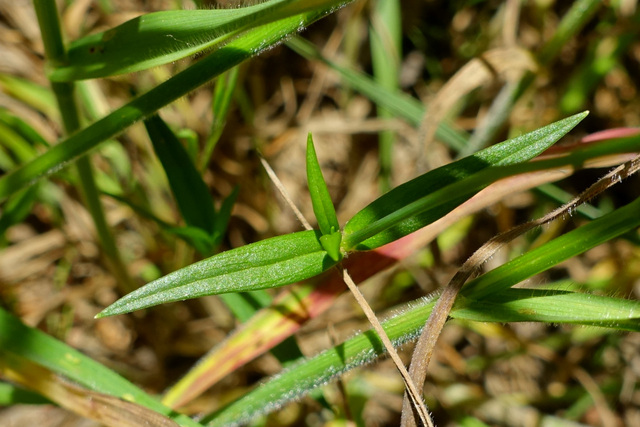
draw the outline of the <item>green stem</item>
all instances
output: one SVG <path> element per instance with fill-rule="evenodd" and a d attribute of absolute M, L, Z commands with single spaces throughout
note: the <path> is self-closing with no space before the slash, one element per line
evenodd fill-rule
<path fill-rule="evenodd" d="M 91 164 L 88 156 L 83 156 L 78 161 L 76 165 L 79 177 L 80 188 L 86 205 L 93 219 L 102 248 L 109 261 L 110 266 L 119 283 L 121 290 L 128 293 L 136 288 L 134 282 L 130 276 L 119 254 L 114 238 L 109 229 L 99 197 L 94 178 Z M 64 46 L 57 8 L 54 0 L 34 0 L 34 5 L 42 35 L 47 60 L 54 65 L 64 64 L 66 60 L 66 51 Z M 70 135 L 80 129 L 80 115 L 75 96 L 75 88 L 74 83 L 65 83 L 51 82 L 52 89 L 56 97 L 66 135 Z"/>

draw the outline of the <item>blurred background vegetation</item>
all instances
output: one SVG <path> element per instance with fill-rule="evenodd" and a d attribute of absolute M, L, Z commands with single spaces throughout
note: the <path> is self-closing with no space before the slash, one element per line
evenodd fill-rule
<path fill-rule="evenodd" d="M 217 81 L 232 80 L 228 117 L 214 117 L 211 106 L 216 86 L 203 87 L 160 111 L 204 173 L 203 177 L 217 206 L 238 186 L 239 192 L 220 251 L 302 228 L 289 208 L 279 197 L 258 158 L 264 156 L 307 218 L 313 218 L 306 182 L 304 160 L 306 133 L 311 131 L 341 223 L 387 189 L 469 152 L 586 109 L 592 113 L 571 135 L 575 138 L 610 128 L 639 126 L 640 14 L 636 2 L 494 1 L 357 1 L 311 26 L 301 34 L 324 60 L 295 44 L 285 44 L 259 55 Z M 0 222 L 0 302 L 27 323 L 60 339 L 154 393 L 162 393 L 239 323 L 216 296 L 97 321 L 92 316 L 123 294 L 100 251 L 92 221 L 73 183 L 78 179 L 70 168 L 39 187 L 32 207 L 17 224 Z M 447 325 L 439 342 L 426 387 L 429 406 L 438 425 L 569 426 L 573 425 L 640 426 L 640 336 L 595 328 L 537 324 L 484 324 L 456 321 Z M 138 286 L 200 258 L 195 250 L 130 204 L 138 206 L 171 225 L 182 221 L 164 173 L 141 123 L 91 154 L 101 190 L 127 198 L 129 205 L 105 194 L 102 198 L 119 251 Z M 378 313 L 439 289 L 473 251 L 493 235 L 550 210 L 556 203 L 537 191 L 513 195 L 451 228 L 428 248 L 364 284 L 362 290 Z M 21 117 L 51 145 L 61 137 L 60 121 L 44 70 L 43 48 L 33 8 L 29 1 L 0 1 L 0 115 Z M 398 424 L 403 385 L 392 364 L 387 360 L 348 373 L 341 382 L 324 388 L 333 412 L 308 397 L 268 417 L 267 426 L 323 425 L 345 419 L 345 413 L 368 426 Z M 567 288 L 637 299 L 640 295 L 640 249 L 622 238 L 593 249 L 534 279 L 539 282 L 566 280 Z M 501 117 L 495 112 L 525 72 L 529 84 L 492 131 L 475 133 L 468 146 L 446 144 L 436 137 L 419 160 L 415 146 L 426 126 L 382 108 L 326 61 L 373 77 L 376 87 L 413 97 L 426 107 L 443 106 L 437 115 L 464 136 L 481 127 L 486 117 Z M 238 2 L 212 2 L 117 0 L 60 1 L 64 31 L 69 40 L 113 27 L 144 12 L 179 8 L 235 6 Z M 134 74 L 89 82 L 82 92 L 99 111 L 85 111 L 86 118 L 101 116 L 182 69 L 192 59 Z M 368 326 L 350 296 L 345 294 L 328 312 L 306 324 L 296 337 L 304 354 L 310 356 Z M 186 408 L 189 413 L 209 412 L 281 369 L 276 359 L 269 353 L 235 371 Z M 0 409 L 0 425 L 92 425 L 68 412 L 46 405 L 17 405 Z M 491 260 L 489 268 L 582 223 L 577 215 L 520 238 Z M 592 203 L 605 213 L 640 196 L 640 180 L 635 176 Z M 560 21 L 575 4 L 586 4 L 578 33 L 550 49 Z M 605 170 L 585 170 L 558 184 L 573 195 L 591 184 Z M 494 69 L 494 78 L 473 82 L 480 72 L 463 68 L 477 58 Z M 491 53 L 509 46 L 529 54 L 491 60 Z M 214 151 L 210 162 L 200 165 L 199 148 L 209 144 Z M 0 167 L 7 171 L 17 161 L 1 149 Z M 408 359 L 411 345 L 401 350 Z M 445 86 L 455 78 L 454 90 Z"/>

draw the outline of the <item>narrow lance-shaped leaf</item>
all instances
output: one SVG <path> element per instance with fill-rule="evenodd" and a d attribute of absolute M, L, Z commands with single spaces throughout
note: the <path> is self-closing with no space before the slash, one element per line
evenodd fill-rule
<path fill-rule="evenodd" d="M 186 150 L 171 130 L 158 115 L 153 115 L 144 122 L 155 152 L 161 162 L 180 211 L 187 225 L 192 227 L 196 227 L 206 231 L 209 235 L 213 233 L 216 216 L 214 205 L 208 188 L 197 171 Z"/>
<path fill-rule="evenodd" d="M 97 317 L 102 317 L 124 313 L 160 304 L 222 293 L 248 291 L 281 286 L 321 274 L 336 264 L 319 243 L 319 233 L 315 231 L 304 231 L 268 239 L 224 252 L 176 271 L 150 283 L 118 300 L 100 313 Z"/>
<path fill-rule="evenodd" d="M 341 257 L 340 249 L 341 237 L 340 229 L 335 210 L 326 183 L 323 177 L 314 146 L 311 133 L 308 133 L 306 161 L 308 185 L 314 212 L 322 235 L 320 238 L 321 245 L 335 261 L 339 261 Z"/>
<path fill-rule="evenodd" d="M 524 162 L 538 155 L 576 126 L 589 113 L 585 112 L 570 117 L 521 136 L 498 144 L 455 162 L 436 169 L 397 187 L 376 200 L 359 212 L 345 225 L 343 235 L 343 246 L 348 250 L 354 249 L 365 250 L 372 249 L 400 238 L 438 219 L 493 181 L 508 175 L 518 173 L 517 168 L 503 168 Z"/>
<path fill-rule="evenodd" d="M 87 36 L 71 43 L 68 52 L 68 61 L 64 64 L 54 64 L 48 76 L 52 81 L 69 81 L 112 76 L 119 74 L 135 72 L 179 60 L 207 49 L 218 47 L 243 32 L 269 23 L 314 9 L 330 6 L 336 7 L 342 2 L 334 0 L 272 0 L 246 7 L 224 9 L 160 11 L 139 16 L 107 31 Z"/>

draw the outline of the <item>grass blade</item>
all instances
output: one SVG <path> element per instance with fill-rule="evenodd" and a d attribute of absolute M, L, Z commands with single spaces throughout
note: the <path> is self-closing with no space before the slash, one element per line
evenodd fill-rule
<path fill-rule="evenodd" d="M 274 410 L 291 401 L 296 400 L 312 390 L 334 379 L 348 370 L 371 362 L 385 352 L 382 342 L 373 331 L 369 330 L 356 336 L 337 346 L 323 352 L 312 358 L 308 359 L 276 376 L 210 416 L 201 421 L 210 427 L 243 425 L 254 418 Z M 396 347 L 416 338 L 431 310 L 434 303 L 424 300 L 403 313 L 382 323 L 383 328 Z"/>
<path fill-rule="evenodd" d="M 309 42 L 299 37 L 295 37 L 287 42 L 287 46 L 307 59 L 321 61 L 341 75 L 343 83 L 366 96 L 378 106 L 387 110 L 395 116 L 402 118 L 417 127 L 420 123 L 425 113 L 425 107 L 420 101 L 402 92 L 392 91 L 378 84 L 369 76 L 361 72 L 341 66 L 323 57 L 321 53 Z M 465 147 L 468 136 L 465 132 L 454 128 L 444 122 L 438 127 L 436 136 L 456 150 L 460 150 Z"/>
<path fill-rule="evenodd" d="M 401 5 L 399 0 L 374 1 L 371 13 L 370 46 L 374 78 L 379 85 L 393 92 L 400 92 L 399 84 L 401 59 L 402 31 Z M 383 193 L 391 189 L 392 158 L 393 144 L 396 137 L 393 131 L 384 131 L 379 134 L 380 187 Z M 379 107 L 377 113 L 379 118 L 389 118 L 394 116 L 389 110 Z"/>
<path fill-rule="evenodd" d="M 456 304 L 451 313 L 451 317 L 482 322 L 533 322 L 566 323 L 589 324 L 627 330 L 640 331 L 640 302 L 610 297 L 568 291 L 541 289 L 527 289 L 517 288 L 496 294 L 482 300 L 470 300 L 462 297 Z"/>

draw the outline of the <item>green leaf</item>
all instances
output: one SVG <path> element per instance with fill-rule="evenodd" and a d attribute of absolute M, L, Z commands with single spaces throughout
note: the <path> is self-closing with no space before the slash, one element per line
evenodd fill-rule
<path fill-rule="evenodd" d="M 0 143 L 10 151 L 17 162 L 19 164 L 25 163 L 36 156 L 36 152 L 30 141 L 28 141 L 14 129 L 0 121 Z"/>
<path fill-rule="evenodd" d="M 371 23 L 369 33 L 372 67 L 375 80 L 379 85 L 393 92 L 400 92 L 400 82 L 402 50 L 402 31 L 401 4 L 400 0 L 373 1 L 371 13 Z M 380 187 L 382 192 L 386 192 L 391 189 L 391 181 L 393 146 L 396 137 L 394 131 L 384 130 L 378 134 L 379 172 Z M 377 107 L 377 116 L 384 119 L 392 118 L 393 114 L 386 109 Z"/>
<path fill-rule="evenodd" d="M 32 362 L 41 365 L 86 387 L 97 392 L 104 393 L 145 406 L 157 412 L 170 417 L 183 426 L 196 427 L 201 425 L 186 416 L 177 413 L 150 396 L 116 373 L 78 351 L 36 329 L 26 326 L 17 318 L 0 307 L 0 359 L 6 353 L 14 354 L 27 359 Z"/>
<path fill-rule="evenodd" d="M 462 294 L 467 298 L 475 300 L 481 300 L 493 294 L 497 294 L 506 290 L 512 286 L 561 262 L 640 226 L 640 197 L 627 205 L 554 239 L 471 281 L 462 290 Z"/>
<path fill-rule="evenodd" d="M 19 100 L 41 112 L 46 116 L 58 122 L 60 121 L 60 114 L 57 108 L 57 103 L 52 91 L 48 86 L 44 87 L 29 80 L 2 73 L 0 76 L 0 89 L 8 95 Z"/>
<path fill-rule="evenodd" d="M 472 196 L 478 191 L 497 179 L 520 172 L 519 168 L 513 166 L 535 157 L 575 127 L 588 113 L 584 112 L 559 121 L 529 133 L 493 146 L 467 157 L 429 172 L 397 187 L 373 202 L 359 212 L 345 225 L 343 233 L 343 247 L 348 250 L 366 250 L 373 249 L 398 239 L 435 221 Z"/>
<path fill-rule="evenodd" d="M 323 235 L 327 235 L 339 230 L 339 225 L 334 207 L 325 181 L 323 177 L 314 146 L 311 133 L 308 134 L 306 160 L 308 184 L 314 212 L 320 229 Z"/>
<path fill-rule="evenodd" d="M 180 211 L 187 225 L 192 227 L 196 227 L 206 231 L 209 235 L 213 233 L 216 219 L 216 214 L 212 199 L 207 186 L 200 176 L 187 152 L 181 143 L 161 118 L 157 115 L 153 115 L 144 122 L 155 152 L 162 164 Z"/>
<path fill-rule="evenodd" d="M 210 254 L 216 248 L 211 235 L 201 228 L 188 226 L 184 227 L 170 227 L 170 226 L 163 229 L 165 231 L 174 235 L 182 239 L 188 243 L 201 254 Z"/>
<path fill-rule="evenodd" d="M 298 399 L 315 388 L 325 384 L 352 369 L 369 363 L 386 352 L 378 336 L 371 329 L 300 363 L 274 377 L 202 420 L 209 427 L 245 424 L 252 419 L 281 407 L 287 403 Z M 565 319 L 571 323 L 604 326 L 617 329 L 640 330 L 636 315 L 640 315 L 640 306 L 638 302 L 576 293 L 519 289 L 512 289 L 513 293 L 483 302 L 465 301 L 465 305 L 452 313 L 463 319 L 475 316 L 473 320 L 502 322 L 511 321 L 535 321 L 539 313 L 549 315 L 549 319 Z M 396 315 L 383 322 L 382 326 L 396 347 L 417 338 L 432 311 L 435 300 L 423 299 L 417 302 L 411 302 L 398 309 Z M 576 303 L 577 311 L 584 310 L 588 313 L 576 318 L 565 306 Z M 610 312 L 613 319 L 604 319 L 602 314 Z M 557 316 L 552 313 L 554 306 L 558 311 Z M 493 316 L 487 310 L 497 310 Z M 500 309 L 499 302 L 506 304 Z M 514 314 L 513 309 L 522 311 Z"/>
<path fill-rule="evenodd" d="M 340 245 L 342 236 L 339 230 L 339 225 L 334 207 L 325 181 L 323 177 L 314 146 L 311 133 L 308 134 L 306 160 L 308 184 L 313 208 L 322 236 L 320 240 L 323 247 L 335 261 L 341 260 Z"/>
<path fill-rule="evenodd" d="M 451 317 L 482 322 L 531 322 L 566 323 L 589 324 L 636 331 L 640 331 L 640 302 L 590 294 L 557 290 L 516 288 L 493 295 L 482 300 L 471 300 L 463 297 L 457 301 L 455 306 L 451 313 Z"/>
<path fill-rule="evenodd" d="M 221 73 L 249 58 L 275 45 L 287 36 L 301 30 L 311 23 L 334 11 L 337 7 L 333 2 L 331 5 L 277 21 L 269 25 L 254 28 L 198 61 L 185 70 L 94 123 L 70 136 L 27 164 L 0 177 L 0 201 L 12 193 L 42 177 L 53 173 L 104 141 L 116 135 L 136 122 L 152 114 L 161 108 L 211 80 Z M 4 84 L 4 77 L 0 75 L 0 84 Z"/>
<path fill-rule="evenodd" d="M 33 146 L 40 145 L 44 147 L 49 147 L 49 143 L 29 124 L 21 118 L 12 114 L 12 113 L 4 108 L 0 107 L 0 121 L 11 128 L 17 133 L 22 136 L 22 138 L 30 142 Z"/>
<path fill-rule="evenodd" d="M 164 11 L 145 14 L 104 32 L 90 35 L 71 43 L 68 52 L 68 61 L 64 64 L 54 64 L 48 76 L 53 81 L 69 81 L 105 77 L 142 70 L 176 61 L 206 50 L 218 47 L 244 32 L 269 23 L 314 9 L 340 5 L 342 2 L 334 0 L 273 0 L 246 7 L 225 9 Z"/>
<path fill-rule="evenodd" d="M 219 244 L 219 240 L 215 240 L 215 234 L 211 235 L 201 228 L 188 226 L 182 227 L 176 227 L 160 219 L 146 208 L 133 202 L 128 198 L 103 190 L 102 193 L 128 206 L 140 216 L 154 222 L 165 231 L 183 240 L 193 247 L 201 254 L 210 254 L 213 249 Z"/>
<path fill-rule="evenodd" d="M 224 252 L 169 274 L 125 296 L 101 312 L 98 317 L 120 314 L 160 304 L 222 293 L 248 291 L 282 286 L 315 276 L 327 270 L 336 264 L 319 243 L 319 233 L 315 231 L 305 231 L 268 239 Z"/>

